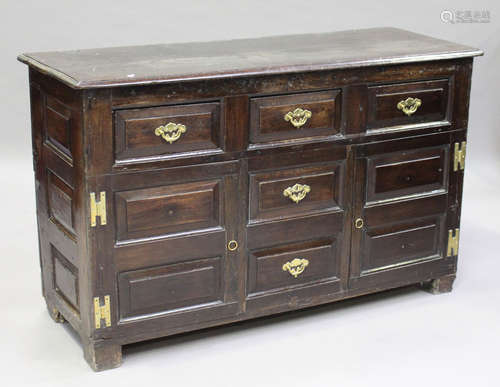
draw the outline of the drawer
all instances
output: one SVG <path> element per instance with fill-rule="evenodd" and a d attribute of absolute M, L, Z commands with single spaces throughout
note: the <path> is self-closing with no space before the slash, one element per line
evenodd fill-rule
<path fill-rule="evenodd" d="M 212 153 L 222 152 L 222 129 L 220 119 L 220 103 L 216 102 L 206 103 L 123 110 L 116 111 L 114 119 L 115 135 L 115 162 L 135 162 L 143 160 L 152 161 L 156 158 L 162 159 L 166 157 L 185 156 L 192 152 L 205 152 Z"/>
<path fill-rule="evenodd" d="M 442 193 L 447 191 L 448 183 L 449 145 L 403 151 L 371 156 L 367 158 L 366 203 L 371 204 L 378 201 L 399 200 L 407 197 L 432 193 Z"/>
<path fill-rule="evenodd" d="M 344 163 L 340 161 L 314 166 L 306 166 L 254 173 L 250 173 L 250 222 L 256 222 L 273 219 L 290 217 L 310 213 L 314 213 L 327 210 L 340 210 L 342 203 L 342 187 Z"/>
<path fill-rule="evenodd" d="M 120 191 L 115 193 L 116 231 L 118 241 L 123 241 L 165 236 L 175 233 L 207 229 L 222 225 L 222 179 L 167 185 L 149 188 Z"/>
<path fill-rule="evenodd" d="M 450 122 L 450 105 L 449 97 L 450 79 L 436 80 L 424 81 L 372 86 L 368 88 L 369 114 L 368 112 L 367 125 L 368 129 L 375 129 L 405 125 L 420 124 L 443 121 Z"/>
<path fill-rule="evenodd" d="M 329 240 L 318 240 L 277 247 L 251 252 L 249 256 L 248 279 L 248 295 L 275 290 L 328 280 L 336 280 L 338 275 L 338 262 L 336 252 L 337 248 L 336 243 Z"/>
<path fill-rule="evenodd" d="M 297 140 L 322 136 L 331 136 L 339 134 L 341 107 L 339 90 L 325 91 L 252 98 L 250 104 L 250 143 L 261 143 L 286 140 Z"/>

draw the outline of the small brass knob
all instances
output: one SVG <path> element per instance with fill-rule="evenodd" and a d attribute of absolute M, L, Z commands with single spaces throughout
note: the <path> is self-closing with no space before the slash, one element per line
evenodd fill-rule
<path fill-rule="evenodd" d="M 237 241 L 233 240 L 231 240 L 230 242 L 229 240 L 227 247 L 229 251 L 234 251 L 238 249 L 238 245 Z"/>
<path fill-rule="evenodd" d="M 357 229 L 361 229 L 363 227 L 364 223 L 363 219 L 361 218 L 357 218 L 355 221 L 355 226 Z"/>

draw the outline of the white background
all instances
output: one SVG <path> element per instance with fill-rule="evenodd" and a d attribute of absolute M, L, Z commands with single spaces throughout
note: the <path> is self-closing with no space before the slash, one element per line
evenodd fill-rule
<path fill-rule="evenodd" d="M 2 65 L 0 75 L 0 199 L 2 264 L 0 274 L 0 368 L 3 385 L 72 386 L 202 385 L 207 386 L 423 386 L 499 386 L 500 343 L 500 260 L 498 219 L 500 215 L 500 109 L 498 105 L 500 50 L 500 4 L 496 1 L 392 1 L 342 2 L 309 0 L 265 1 L 209 0 L 155 1 L 0 0 L 0 52 Z M 54 324 L 48 315 L 41 294 L 31 153 L 27 68 L 14 59 L 22 52 L 254 37 L 292 33 L 319 32 L 382 26 L 394 26 L 483 49 L 487 55 L 475 59 L 472 91 L 458 277 L 452 294 L 435 296 L 413 289 L 403 289 L 330 305 L 281 317 L 255 321 L 124 348 L 124 364 L 120 369 L 94 374 L 85 363 L 77 336 L 68 327 Z M 440 19 L 441 10 L 490 10 L 491 22 L 483 24 L 445 24 Z"/>

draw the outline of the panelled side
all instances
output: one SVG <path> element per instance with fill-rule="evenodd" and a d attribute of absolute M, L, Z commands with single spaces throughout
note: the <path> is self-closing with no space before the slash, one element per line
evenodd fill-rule
<path fill-rule="evenodd" d="M 80 334 L 83 332 L 88 308 L 85 299 L 87 288 L 85 277 L 85 227 L 83 194 L 83 174 L 81 93 L 71 89 L 54 80 L 30 69 L 30 85 L 34 170 L 35 174 L 38 228 L 43 289 L 43 293 L 52 317 L 58 320 L 67 319 Z"/>

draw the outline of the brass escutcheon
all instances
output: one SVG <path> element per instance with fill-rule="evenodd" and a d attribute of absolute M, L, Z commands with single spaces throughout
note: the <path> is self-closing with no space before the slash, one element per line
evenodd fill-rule
<path fill-rule="evenodd" d="M 415 98 L 409 97 L 405 100 L 401 100 L 397 105 L 398 110 L 402 110 L 406 115 L 410 116 L 416 112 L 418 108 L 422 105 L 422 101 L 418 98 Z"/>
<path fill-rule="evenodd" d="M 284 116 L 284 120 L 288 122 L 291 122 L 294 127 L 299 128 L 305 124 L 308 119 L 312 117 L 312 112 L 308 110 L 300 108 L 296 108 L 295 110 L 289 112 Z"/>
<path fill-rule="evenodd" d="M 185 133 L 187 130 L 186 126 L 182 124 L 177 124 L 170 121 L 167 125 L 156 128 L 154 132 L 156 136 L 160 136 L 167 142 L 171 144 L 179 139 L 183 133 Z"/>
<path fill-rule="evenodd" d="M 238 244 L 237 241 L 233 240 L 231 240 L 230 242 L 229 240 L 227 247 L 229 251 L 234 251 L 238 248 Z"/>
<path fill-rule="evenodd" d="M 357 229 L 361 229 L 363 227 L 364 223 L 363 219 L 359 218 L 355 220 L 355 226 Z"/>
<path fill-rule="evenodd" d="M 283 272 L 284 271 L 288 271 L 290 275 L 291 275 L 295 278 L 297 278 L 305 269 L 309 264 L 309 260 L 300 258 L 296 258 L 291 261 L 292 262 L 289 261 L 285 263 L 282 267 Z"/>
<path fill-rule="evenodd" d="M 297 184 L 294 185 L 290 187 L 288 187 L 283 191 L 283 195 L 290 198 L 293 202 L 298 203 L 306 197 L 306 196 L 311 190 L 310 186 L 297 183 Z"/>

